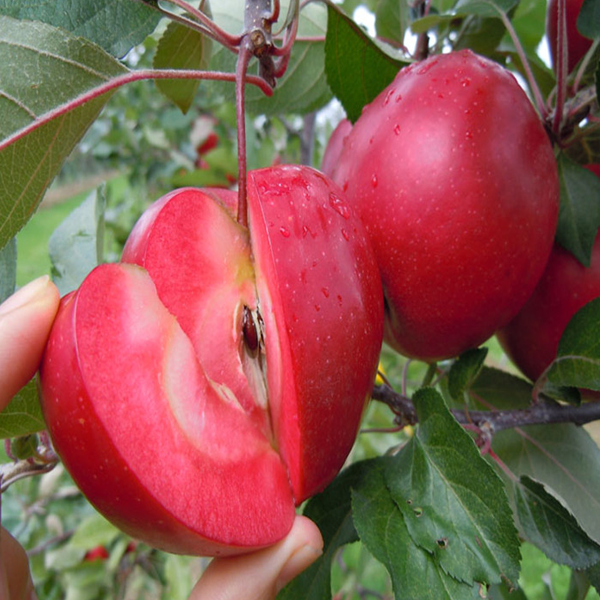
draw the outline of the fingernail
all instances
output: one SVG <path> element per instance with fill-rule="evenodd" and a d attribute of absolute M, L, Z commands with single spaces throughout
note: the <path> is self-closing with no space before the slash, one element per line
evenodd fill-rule
<path fill-rule="evenodd" d="M 277 593 L 294 578 L 307 568 L 311 564 L 322 554 L 322 549 L 313 547 L 309 545 L 305 545 L 298 549 L 287 561 L 281 571 L 277 580 L 276 587 Z"/>
<path fill-rule="evenodd" d="M 20 308 L 36 300 L 43 295 L 44 290 L 46 289 L 50 279 L 48 275 L 44 275 L 27 284 L 20 289 L 1 304 L 0 305 L 0 315 L 4 315 Z"/>

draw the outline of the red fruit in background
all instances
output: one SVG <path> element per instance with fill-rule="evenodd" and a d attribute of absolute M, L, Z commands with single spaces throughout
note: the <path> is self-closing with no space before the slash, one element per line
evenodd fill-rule
<path fill-rule="evenodd" d="M 78 290 L 63 300 L 41 366 L 43 410 L 56 450 L 80 488 L 98 510 L 131 536 L 172 552 L 203 555 L 234 554 L 266 546 L 282 538 L 291 526 L 297 504 L 325 487 L 340 469 L 353 443 L 377 367 L 383 327 L 383 297 L 374 257 L 358 218 L 351 213 L 338 186 L 310 168 L 283 166 L 248 173 L 249 231 L 234 220 L 236 196 L 228 191 L 177 190 L 157 201 L 140 219 L 124 249 L 123 264 L 104 264 L 91 273 Z"/>
<path fill-rule="evenodd" d="M 451 357 L 482 343 L 516 314 L 536 286 L 551 250 L 558 214 L 559 190 L 557 169 L 551 145 L 534 108 L 513 76 L 499 65 L 467 50 L 434 57 L 401 70 L 392 84 L 367 106 L 348 136 L 333 177 L 346 190 L 348 200 L 359 213 L 369 233 L 380 269 L 387 305 L 385 341 L 405 355 L 429 361 Z"/>
<path fill-rule="evenodd" d="M 217 147 L 219 140 L 219 136 L 214 132 L 210 132 L 204 140 L 198 145 L 196 150 L 199 157 L 200 157 Z"/>
<path fill-rule="evenodd" d="M 104 546 L 98 546 L 86 552 L 84 556 L 84 562 L 92 562 L 98 560 L 102 561 L 109 558 L 109 554 L 107 550 Z"/>
<path fill-rule="evenodd" d="M 566 32 L 567 38 L 566 42 L 568 55 L 567 56 L 568 72 L 571 72 L 587 52 L 592 44 L 593 41 L 581 35 L 577 29 L 576 22 L 584 0 L 565 0 L 566 4 Z M 558 0 L 548 0 L 546 19 L 546 31 L 552 64 L 556 71 L 557 55 L 558 15 Z"/>
<path fill-rule="evenodd" d="M 517 316 L 505 327 L 496 334 L 503 348 L 516 366 L 532 381 L 536 380 L 556 357 L 559 341 L 567 325 L 576 312 L 589 302 L 600 296 L 600 235 L 597 235 L 592 251 L 590 266 L 586 268 L 570 253 L 556 243 L 545 270 L 534 292 Z M 600 165 L 587 165 L 589 169 L 600 176 Z"/>
<path fill-rule="evenodd" d="M 343 147 L 348 135 L 352 129 L 352 123 L 347 119 L 342 119 L 333 131 L 329 139 L 322 158 L 321 171 L 329 176 L 333 174 L 342 151 Z"/>

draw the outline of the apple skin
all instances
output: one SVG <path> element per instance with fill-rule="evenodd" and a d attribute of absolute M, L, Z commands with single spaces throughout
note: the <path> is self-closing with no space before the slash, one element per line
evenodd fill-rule
<path fill-rule="evenodd" d="M 484 342 L 517 313 L 535 287 L 551 251 L 558 216 L 559 192 L 557 169 L 551 144 L 535 111 L 513 75 L 495 63 L 466 50 L 429 58 L 401 70 L 392 83 L 364 110 L 349 134 L 332 177 L 345 189 L 348 200 L 361 216 L 371 239 L 380 268 L 386 301 L 385 341 L 403 355 L 430 362 L 455 356 Z"/>
<path fill-rule="evenodd" d="M 122 263 L 97 266 L 76 291 L 63 298 L 40 368 L 42 408 L 54 446 L 79 488 L 102 514 L 131 536 L 170 552 L 201 555 L 233 555 L 274 544 L 291 529 L 297 503 L 324 488 L 340 469 L 353 444 L 375 376 L 383 333 L 383 296 L 374 256 L 360 221 L 346 205 L 341 189 L 319 172 L 305 167 L 282 166 L 248 173 L 249 231 L 235 221 L 235 196 L 226 191 L 178 190 L 157 201 L 140 219 L 125 247 Z M 254 342 L 246 318 L 251 312 L 261 317 Z"/>
<path fill-rule="evenodd" d="M 597 235 L 593 246 L 590 264 L 587 268 L 583 265 L 570 253 L 559 245 L 555 244 L 544 272 L 533 294 L 515 318 L 496 334 L 501 345 L 511 360 L 525 376 L 535 382 L 556 357 L 560 339 L 567 325 L 576 312 L 589 302 L 600 297 L 600 235 Z M 587 168 L 600 177 L 600 165 L 587 165 Z"/>
<path fill-rule="evenodd" d="M 566 12 L 567 58 L 568 72 L 570 73 L 584 56 L 592 45 L 592 40 L 581 35 L 577 29 L 576 22 L 580 12 L 584 0 L 566 0 Z M 556 72 L 557 56 L 558 10 L 558 0 L 549 0 L 547 5 L 546 24 L 546 30 L 552 65 Z"/>

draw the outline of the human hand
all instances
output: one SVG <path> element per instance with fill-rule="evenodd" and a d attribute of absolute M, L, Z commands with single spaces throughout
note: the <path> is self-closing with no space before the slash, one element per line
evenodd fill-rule
<path fill-rule="evenodd" d="M 46 275 L 28 284 L 0 305 L 0 411 L 4 410 L 16 392 L 32 378 L 36 371 L 59 304 L 59 291 Z M 0 533 L 0 599 L 5 600 L 30 600 L 35 598 L 27 557 L 23 547 L 2 527 Z"/>

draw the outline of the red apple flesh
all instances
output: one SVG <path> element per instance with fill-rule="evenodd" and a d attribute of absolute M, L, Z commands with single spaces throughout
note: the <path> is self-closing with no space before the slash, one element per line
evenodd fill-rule
<path fill-rule="evenodd" d="M 98 510 L 131 536 L 171 552 L 224 556 L 267 546 L 282 538 L 292 525 L 295 505 L 324 488 L 340 469 L 353 443 L 375 374 L 383 332 L 383 297 L 374 257 L 358 218 L 346 207 L 341 190 L 317 171 L 303 167 L 284 166 L 248 173 L 249 231 L 236 222 L 234 197 L 224 191 L 178 190 L 157 201 L 141 219 L 125 247 L 122 264 L 101 265 L 88 276 L 80 288 L 62 301 L 40 371 L 43 410 L 55 447 L 77 484 Z"/>
<path fill-rule="evenodd" d="M 391 85 L 366 107 L 348 136 L 333 176 L 346 192 L 348 200 L 359 213 L 369 233 L 380 268 L 387 306 L 385 339 L 396 351 L 427 362 L 452 357 L 485 341 L 516 314 L 535 287 L 551 251 L 558 215 L 559 189 L 556 163 L 551 145 L 535 110 L 514 77 L 499 65 L 467 50 L 434 57 L 401 70 Z"/>

